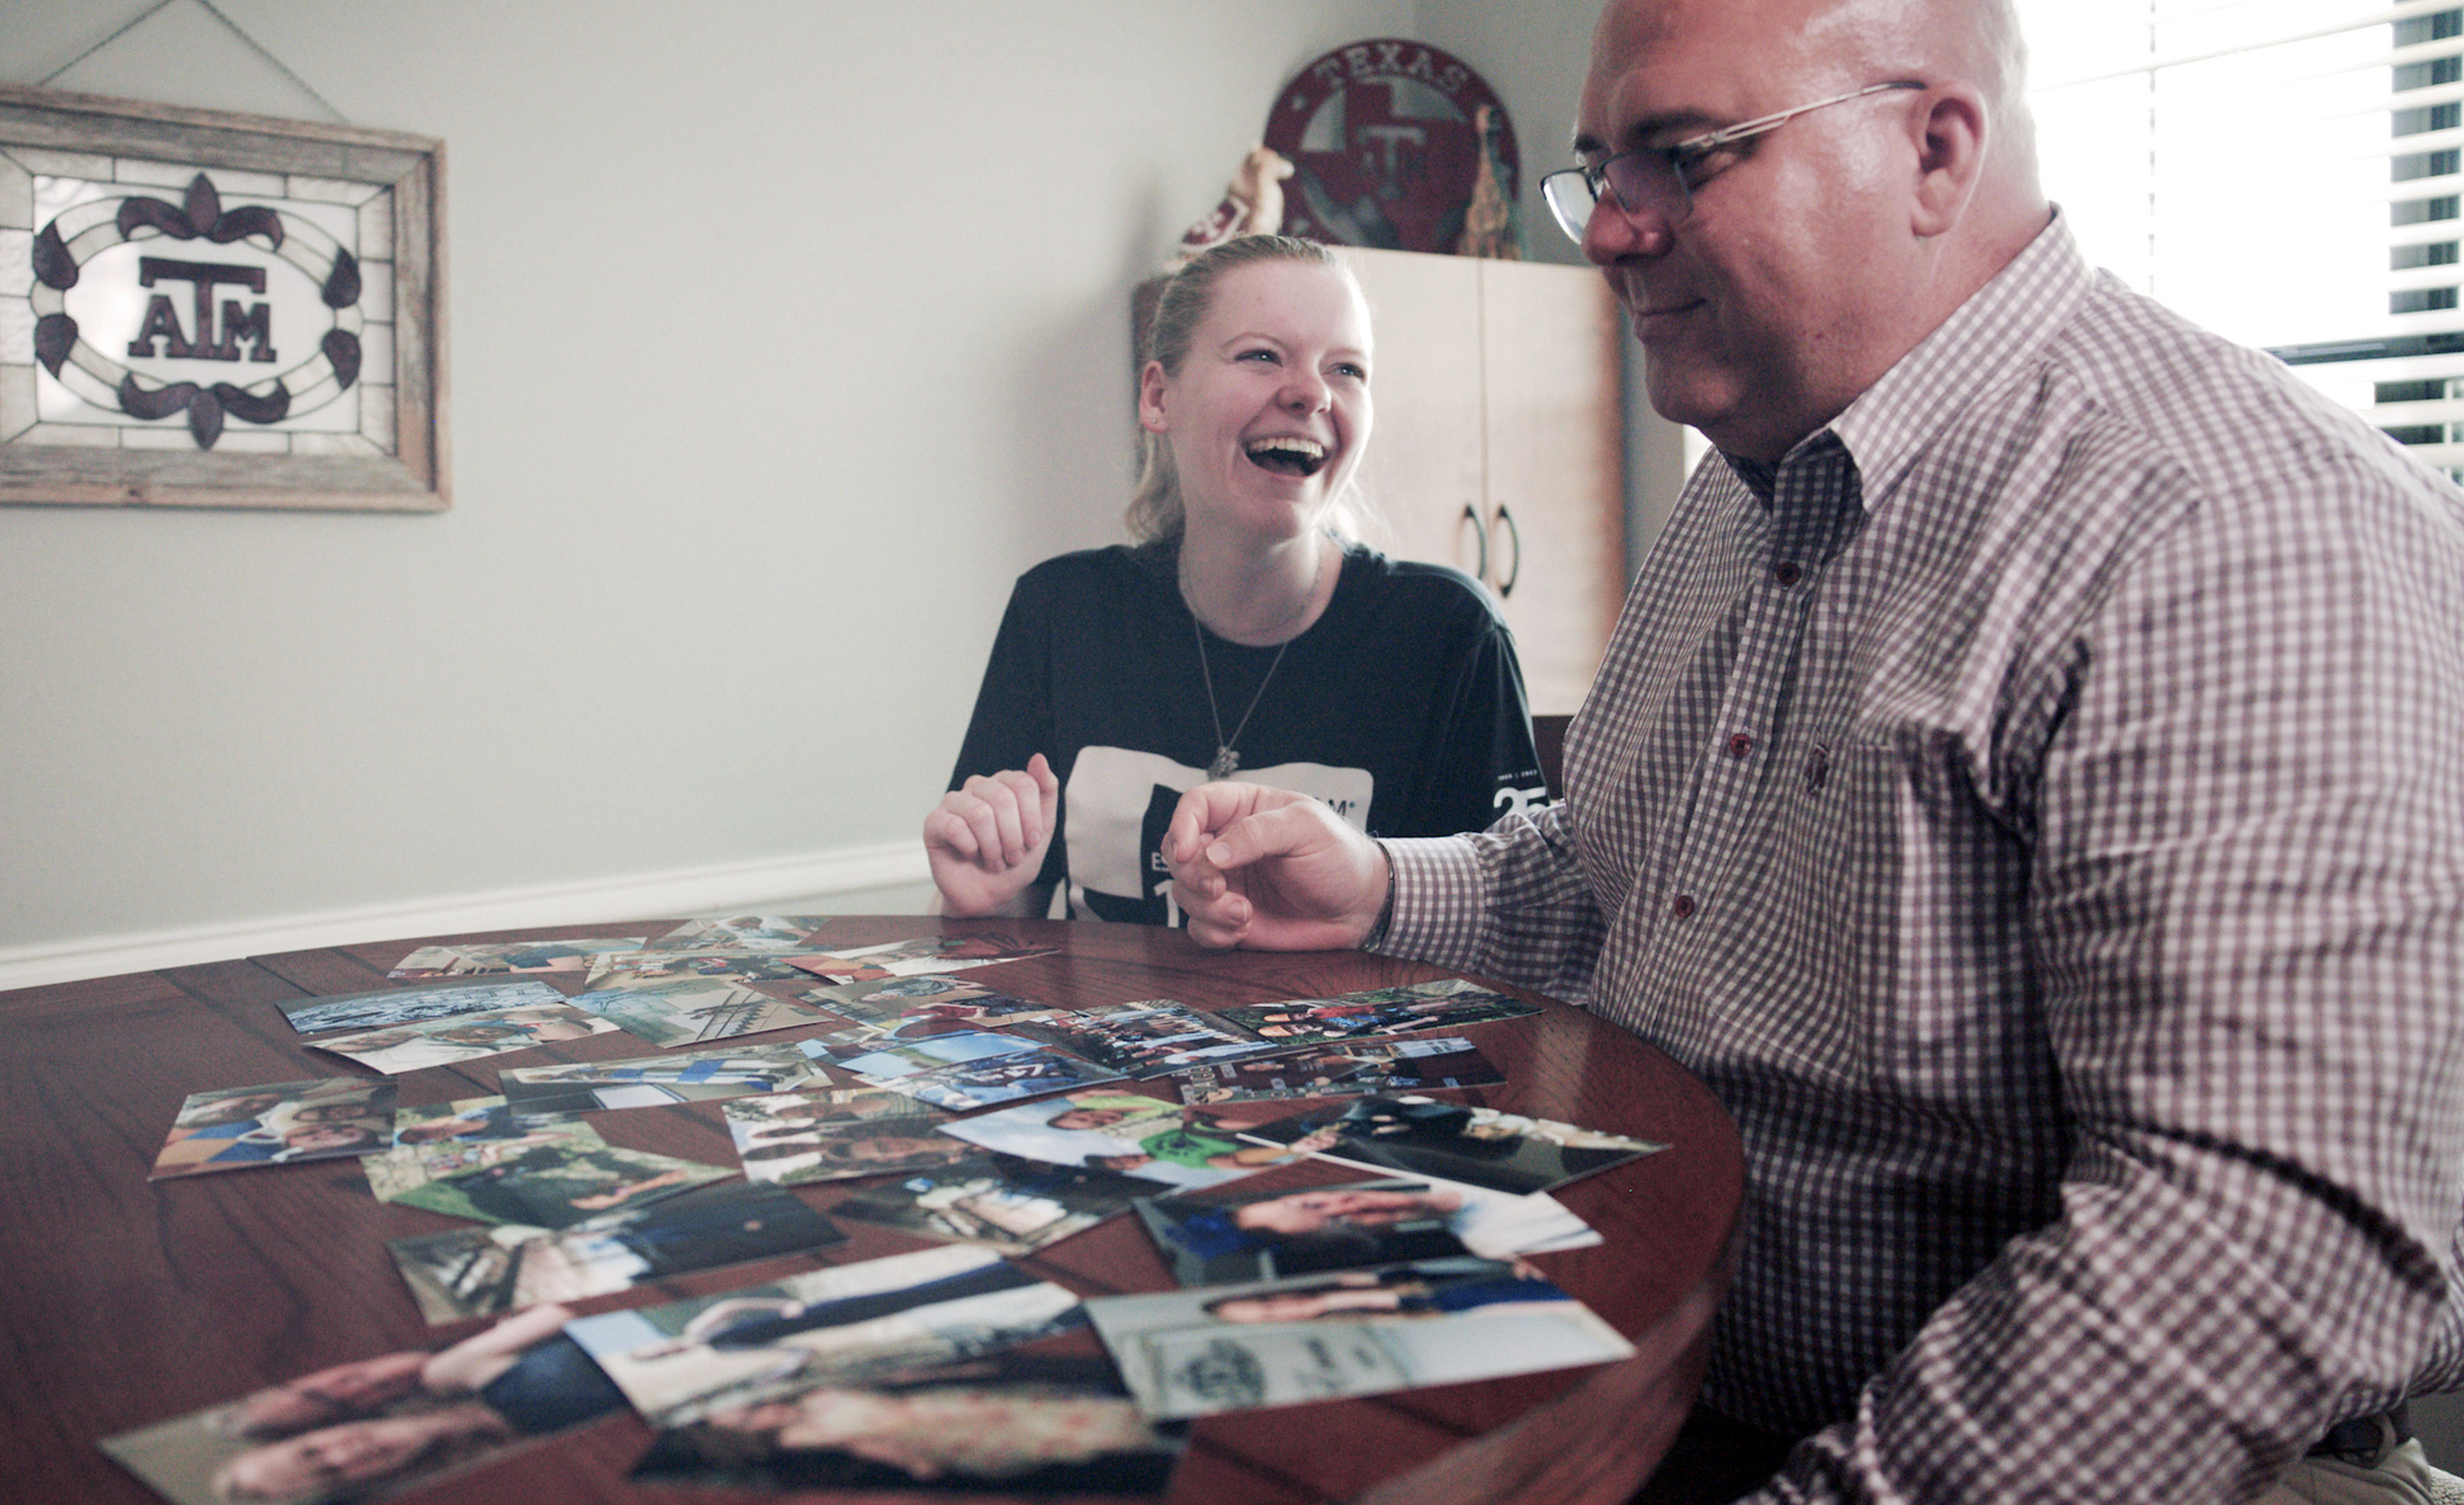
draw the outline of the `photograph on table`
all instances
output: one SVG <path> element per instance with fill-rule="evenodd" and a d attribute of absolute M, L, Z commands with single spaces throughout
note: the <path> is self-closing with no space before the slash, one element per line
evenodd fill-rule
<path fill-rule="evenodd" d="M 729 1122 L 781 1127 L 824 1124 L 845 1124 L 873 1120 L 925 1117 L 937 1122 L 947 1116 L 890 1088 L 869 1085 L 836 1085 L 823 1082 L 776 1093 L 746 1096 L 729 1100 L 722 1109 Z"/>
<path fill-rule="evenodd" d="M 1008 934 L 987 933 L 965 937 L 948 936 L 924 937 L 836 949 L 803 951 L 788 958 L 806 971 L 839 982 L 878 980 L 891 977 L 956 971 L 1002 962 L 1050 954 L 1054 948 L 1031 945 Z"/>
<path fill-rule="evenodd" d="M 761 981 L 809 982 L 811 975 L 792 966 L 776 952 L 738 950 L 670 950 L 645 949 L 605 954 L 592 957 L 585 978 L 585 991 L 605 986 L 637 986 L 646 982 L 688 977 L 729 978 L 741 982 Z"/>
<path fill-rule="evenodd" d="M 363 1158 L 361 1166 L 378 1201 L 396 1201 L 425 1186 L 490 1167 L 536 1146 L 563 1145 L 580 1150 L 605 1147 L 605 1143 L 593 1126 L 578 1119 L 524 1127 L 508 1113 L 499 1114 L 487 1105 L 502 1100 L 469 1100 L 467 1108 L 413 1125 L 408 1138 L 385 1152 Z M 469 1132 L 448 1132 L 468 1123 L 474 1125 Z M 499 1131 L 507 1123 L 516 1129 L 510 1134 Z M 456 1215 L 473 1215 L 456 1208 Z"/>
<path fill-rule="evenodd" d="M 586 1125 L 566 1123 L 511 1140 L 429 1145 L 371 1156 L 362 1162 L 376 1198 L 486 1223 L 562 1229 L 606 1213 L 650 1202 L 734 1174 L 733 1170 L 646 1151 L 609 1145 Z"/>
<path fill-rule="evenodd" d="M 1235 1135 L 1242 1129 L 1256 1126 L 1249 1119 L 1228 1120 L 1142 1094 L 1084 1090 L 945 1123 L 942 1134 L 991 1150 L 1063 1166 L 1080 1166 L 1118 1172 L 1164 1187 L 1196 1188 L 1219 1185 L 1293 1159 L 1293 1150 L 1243 1142 Z"/>
<path fill-rule="evenodd" d="M 616 1031 L 615 1024 L 560 1002 L 489 1011 L 323 1038 L 310 1042 L 313 1048 L 338 1055 L 387 1076 L 452 1064 Z"/>
<path fill-rule="evenodd" d="M 101 1450 L 175 1505 L 231 1505 L 241 1500 L 291 1505 L 378 1499 L 440 1478 L 530 1441 L 622 1410 L 626 1399 L 578 1346 L 559 1332 L 571 1314 L 558 1305 L 531 1307 L 446 1348 L 399 1351 L 317 1369 L 211 1407 L 101 1440 Z"/>
<path fill-rule="evenodd" d="M 779 952 L 805 949 L 828 922 L 825 916 L 731 915 L 696 917 L 651 940 L 649 949 L 663 950 L 725 950 Z"/>
<path fill-rule="evenodd" d="M 893 1040 L 880 1036 L 853 1043 L 815 1040 L 802 1041 L 803 1051 L 856 1076 L 863 1081 L 900 1092 L 936 1107 L 961 1112 L 1123 1080 L 1123 1073 L 1084 1059 L 1071 1053 L 1014 1035 L 980 1031 Z"/>
<path fill-rule="evenodd" d="M 1607 1323 L 1526 1265 L 1446 1257 L 1384 1269 L 1089 1300 L 1088 1313 L 1146 1415 L 1162 1421 L 1323 1401 L 1612 1362 L 1633 1356 L 1634 1348 Z"/>
<path fill-rule="evenodd" d="M 294 1030 L 304 1035 L 344 1030 L 365 1031 L 500 1009 L 561 1004 L 567 1000 L 555 987 L 535 978 L 465 981 L 431 987 L 392 989 L 354 994 L 294 999 L 278 1004 Z"/>
<path fill-rule="evenodd" d="M 627 1290 L 642 1283 L 687 1273 L 805 1252 L 844 1242 L 847 1236 L 833 1223 L 781 1188 L 730 1181 L 691 1189 L 660 1200 L 588 1219 L 559 1231 L 507 1224 L 486 1229 L 462 1229 L 389 1240 L 386 1245 L 427 1321 L 437 1324 Z"/>
<path fill-rule="evenodd" d="M 634 976 L 621 968 L 597 980 L 571 1000 L 574 1007 L 600 1017 L 655 1046 L 672 1048 L 809 1025 L 825 1016 L 818 1008 L 757 990 L 731 976 L 705 976 L 693 973 L 671 976 Z"/>
<path fill-rule="evenodd" d="M 869 1385 L 823 1385 L 787 1399 L 716 1411 L 702 1421 L 658 1433 L 630 1476 L 652 1482 L 775 1491 L 946 1491 L 1021 1495 L 1161 1495 L 1186 1442 L 1186 1427 L 1150 1422 L 1140 1412 L 1111 1360 L 1100 1355 L 1015 1349 L 904 1373 Z"/>
<path fill-rule="evenodd" d="M 792 1185 L 944 1167 L 977 1152 L 975 1145 L 935 1132 L 947 1116 L 902 1093 L 869 1086 L 766 1095 L 732 1100 L 722 1107 L 740 1162 L 749 1180 Z"/>
<path fill-rule="evenodd" d="M 1362 991 L 1329 998 L 1289 1000 L 1266 1005 L 1230 1007 L 1217 1012 L 1217 1016 L 1252 1031 L 1263 1038 L 1292 1044 L 1336 1041 L 1464 1026 L 1537 1014 L 1537 1007 L 1460 979 L 1443 979 L 1432 982 Z"/>
<path fill-rule="evenodd" d="M 1545 1193 L 1520 1197 L 1434 1178 L 1390 1178 L 1260 1189 L 1240 1186 L 1137 1199 L 1133 1208 L 1182 1286 L 1221 1284 L 1468 1254 L 1492 1259 L 1596 1245 L 1600 1235 Z"/>
<path fill-rule="evenodd" d="M 1129 1211 L 1140 1197 L 1154 1194 L 1157 1184 L 1098 1167 L 1058 1166 L 992 1151 L 980 1151 L 945 1168 L 907 1175 L 859 1189 L 830 1206 L 832 1217 L 882 1226 L 926 1239 L 982 1245 L 1011 1254 L 1027 1254 Z"/>
<path fill-rule="evenodd" d="M 585 971 L 599 954 L 635 950 L 644 945 L 644 937 L 586 938 L 428 946 L 413 949 L 390 970 L 387 976 L 399 978 L 473 976 L 501 973 L 577 972 Z"/>
<path fill-rule="evenodd" d="M 568 1120 L 579 1113 L 720 1100 L 786 1090 L 827 1080 L 822 1065 L 792 1044 L 774 1044 L 667 1056 L 503 1069 L 498 1074 L 498 1085 L 518 1123 L 535 1125 Z"/>
<path fill-rule="evenodd" d="M 566 1331 L 654 1427 L 674 1428 L 736 1409 L 791 1397 L 825 1384 L 864 1384 L 925 1365 L 971 1359 L 1082 1326 L 1086 1320 L 1078 1298 L 1063 1287 L 1036 1279 L 986 1249 L 934 1249 L 824 1269 L 726 1292 L 576 1320 Z"/>
<path fill-rule="evenodd" d="M 390 1147 L 398 1083 L 353 1078 L 331 1078 L 248 1087 L 213 1089 L 188 1096 L 175 1117 L 148 1178 L 158 1180 L 263 1166 L 374 1155 Z"/>
<path fill-rule="evenodd" d="M 531 1131 L 518 1123 L 502 1096 L 487 1096 L 396 1110 L 392 1147 L 400 1149 L 452 1143 L 464 1144 L 517 1139 Z"/>
<path fill-rule="evenodd" d="M 875 1026 L 896 1038 L 970 1028 L 1003 1028 L 1012 1023 L 1067 1012 L 1050 1005 L 999 992 L 981 981 L 960 975 L 937 973 L 834 983 L 798 992 L 800 1000 L 825 1008 L 853 1023 Z"/>
<path fill-rule="evenodd" d="M 1172 1073 L 1171 1082 L 1184 1102 L 1199 1105 L 1230 1102 L 1357 1096 L 1375 1092 L 1437 1090 L 1503 1083 L 1507 1077 L 1464 1036 L 1442 1036 L 1347 1042 L 1286 1049 L 1286 1053 L 1254 1060 L 1201 1064 Z"/>
<path fill-rule="evenodd" d="M 1265 1040 L 1248 1031 L 1170 999 L 1158 999 L 1075 1010 L 1034 1021 L 1004 1022 L 1004 1029 L 1067 1050 L 1136 1078 L 1158 1076 L 1199 1063 L 1238 1060 L 1292 1049 L 1288 1042 Z"/>
<path fill-rule="evenodd" d="M 1377 1171 L 1441 1177 L 1512 1194 L 1549 1190 L 1579 1178 L 1666 1148 L 1666 1145 L 1486 1108 L 1441 1101 L 1422 1096 L 1373 1094 L 1244 1128 L 1245 1136 Z"/>

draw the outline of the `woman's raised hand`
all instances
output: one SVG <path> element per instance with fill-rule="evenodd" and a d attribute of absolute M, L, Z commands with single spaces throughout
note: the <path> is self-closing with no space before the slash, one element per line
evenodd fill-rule
<path fill-rule="evenodd" d="M 1033 754 L 1026 768 L 969 777 L 960 789 L 945 795 L 924 822 L 923 835 L 929 862 L 946 914 L 962 917 L 1012 912 L 1021 896 L 1039 877 L 1057 821 L 1060 783 L 1043 753 Z"/>

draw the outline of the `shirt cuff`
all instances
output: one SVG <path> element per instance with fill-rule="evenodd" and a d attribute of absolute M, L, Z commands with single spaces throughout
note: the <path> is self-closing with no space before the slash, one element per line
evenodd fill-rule
<path fill-rule="evenodd" d="M 1464 966 L 1480 933 L 1484 885 L 1474 844 L 1463 836 L 1426 839 L 1381 839 L 1391 873 L 1390 910 L 1383 935 L 1374 937 L 1365 947 L 1381 954 L 1404 956 L 1449 965 Z"/>

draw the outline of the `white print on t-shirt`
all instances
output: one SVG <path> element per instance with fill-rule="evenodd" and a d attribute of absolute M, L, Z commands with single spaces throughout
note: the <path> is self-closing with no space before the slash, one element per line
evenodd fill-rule
<path fill-rule="evenodd" d="M 1088 746 L 1078 752 L 1066 788 L 1064 828 L 1067 848 L 1072 913 L 1088 913 L 1083 889 L 1139 903 L 1165 888 L 1170 881 L 1152 833 L 1160 836 L 1154 818 L 1158 808 L 1205 781 L 1205 771 L 1154 753 L 1106 746 Z M 1295 761 L 1235 774 L 1235 779 L 1303 794 L 1325 801 L 1349 824 L 1363 831 L 1375 790 L 1375 776 L 1367 770 Z"/>
<path fill-rule="evenodd" d="M 1519 814 L 1533 807 L 1546 805 L 1549 801 L 1548 789 L 1543 785 L 1526 789 L 1503 787 L 1495 791 L 1492 804 L 1507 814 Z"/>

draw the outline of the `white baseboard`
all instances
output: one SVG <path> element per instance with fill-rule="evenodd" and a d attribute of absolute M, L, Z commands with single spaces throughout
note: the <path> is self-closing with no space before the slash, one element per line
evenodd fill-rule
<path fill-rule="evenodd" d="M 0 991 L 336 945 L 463 932 L 568 926 L 645 916 L 690 915 L 721 909 L 769 908 L 782 900 L 931 884 L 921 842 L 909 841 L 577 883 L 518 888 L 145 932 L 0 948 Z"/>

